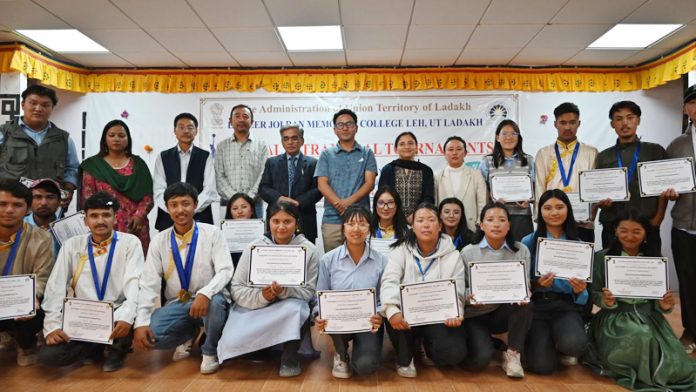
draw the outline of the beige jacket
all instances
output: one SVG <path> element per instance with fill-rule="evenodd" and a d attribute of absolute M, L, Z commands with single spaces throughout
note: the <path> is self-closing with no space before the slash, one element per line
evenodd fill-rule
<path fill-rule="evenodd" d="M 454 191 L 450 175 L 450 171 L 446 168 L 436 173 L 434 177 L 435 189 L 435 199 L 439 205 L 444 198 L 455 197 L 462 201 L 465 211 L 467 228 L 475 232 L 480 213 L 487 201 L 487 187 L 484 178 L 479 170 L 464 166 L 462 171 L 458 174 L 462 176 L 460 188 Z"/>
<path fill-rule="evenodd" d="M 11 275 L 36 274 L 36 298 L 43 298 L 45 286 L 52 269 L 54 260 L 54 249 L 53 238 L 47 231 L 27 223 L 24 224 L 20 242 L 10 274 Z M 0 247 L 0 272 L 4 270 L 10 251 L 10 246 Z"/>

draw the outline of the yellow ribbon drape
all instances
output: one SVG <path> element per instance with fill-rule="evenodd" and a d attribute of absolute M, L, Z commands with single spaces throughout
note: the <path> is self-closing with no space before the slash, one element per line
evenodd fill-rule
<path fill-rule="evenodd" d="M 629 91 L 653 88 L 671 81 L 696 68 L 696 42 L 693 42 L 665 57 L 637 67 L 515 68 L 507 67 L 396 68 L 300 69 L 254 69 L 250 70 L 230 69 L 88 69 L 59 62 L 26 46 L 17 44 L 0 45 L 0 72 L 20 72 L 45 84 L 61 89 L 84 93 L 91 92 L 150 92 L 173 93 L 240 91 L 251 92 L 262 89 L 272 92 L 295 93 L 313 93 L 347 91 L 484 90 L 505 90 L 559 92 L 588 92 Z"/>

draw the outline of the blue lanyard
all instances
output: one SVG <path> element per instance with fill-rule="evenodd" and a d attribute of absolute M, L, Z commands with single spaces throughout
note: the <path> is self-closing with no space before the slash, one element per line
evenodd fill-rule
<path fill-rule="evenodd" d="M 459 235 L 458 234 L 454 241 L 454 244 L 455 248 L 459 249 L 459 247 L 462 243 L 462 237 Z"/>
<path fill-rule="evenodd" d="M 184 268 L 176 240 L 174 229 L 172 227 L 171 238 L 171 245 L 174 262 L 177 269 L 178 274 L 182 290 L 188 291 L 193 267 L 198 235 L 198 229 L 196 224 L 194 222 L 194 230 L 187 257 L 185 269 Z"/>
<path fill-rule="evenodd" d="M 435 260 L 435 258 L 432 259 L 426 268 L 424 272 L 423 270 L 420 261 L 417 257 L 414 256 L 414 258 L 416 262 L 420 272 L 422 279 L 422 281 L 425 281 L 425 276 L 431 267 Z"/>
<path fill-rule="evenodd" d="M 580 147 L 579 141 L 577 142 L 573 152 L 569 169 L 568 173 L 565 172 L 562 160 L 558 146 L 557 142 L 554 145 L 556 157 L 562 181 L 564 187 L 568 187 L 571 179 L 573 169 Z"/>
<path fill-rule="evenodd" d="M 381 239 L 382 237 L 382 235 L 381 228 L 378 227 L 375 232 L 375 238 Z"/>
<path fill-rule="evenodd" d="M 11 249 L 7 259 L 6 264 L 3 271 L 3 276 L 8 276 L 11 272 L 16 254 L 19 247 L 20 242 L 24 224 L 22 224 L 19 229 L 15 237 L 14 242 Z"/>
<path fill-rule="evenodd" d="M 111 243 L 106 265 L 104 272 L 103 281 L 100 286 L 96 265 L 93 253 L 92 237 L 88 237 L 88 253 L 93 280 L 99 301 L 103 301 L 104 300 L 106 288 L 110 274 L 114 254 L 117 241 L 117 235 L 115 231 L 113 233 L 113 239 Z"/>
<path fill-rule="evenodd" d="M 641 149 L 641 143 L 642 142 L 638 141 L 632 160 L 629 166 L 627 175 L 628 179 L 628 185 L 632 182 L 634 173 L 636 168 L 640 153 Z M 620 168 L 624 167 L 618 142 L 615 146 L 615 150 L 617 158 L 618 163 L 618 167 Z"/>

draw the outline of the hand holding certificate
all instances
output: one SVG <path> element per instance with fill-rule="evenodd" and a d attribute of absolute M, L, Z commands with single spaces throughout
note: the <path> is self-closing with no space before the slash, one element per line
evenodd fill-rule
<path fill-rule="evenodd" d="M 519 259 L 512 261 L 493 261 L 479 262 L 473 261 L 468 263 L 469 275 L 469 286 L 472 297 L 470 301 L 473 304 L 515 303 L 529 301 L 529 292 L 527 276 L 525 269 L 525 263 Z"/>
<path fill-rule="evenodd" d="M 35 275 L 9 275 L 0 277 L 0 320 L 28 317 L 34 316 L 36 313 L 35 304 L 36 306 L 35 294 L 36 288 L 36 279 Z"/>
<path fill-rule="evenodd" d="M 555 278 L 564 279 L 575 278 L 589 282 L 592 282 L 592 275 L 594 255 L 594 244 L 585 242 L 550 239 L 546 238 L 538 238 L 536 257 L 535 276 L 542 276 L 548 273 L 553 273 Z"/>
<path fill-rule="evenodd" d="M 668 290 L 668 275 L 667 258 L 661 257 L 606 256 L 605 261 L 606 288 L 616 297 L 631 298 L 662 299 L 664 295 Z"/>
<path fill-rule="evenodd" d="M 249 274 L 249 284 L 253 286 L 267 286 L 275 282 L 281 286 L 304 286 L 306 283 L 306 247 L 290 245 L 259 245 L 251 247 Z"/>
<path fill-rule="evenodd" d="M 84 222 L 85 215 L 84 211 L 79 211 L 76 213 L 50 223 L 51 232 L 52 232 L 54 236 L 61 246 L 69 239 L 76 236 L 89 233 L 89 229 Z"/>
<path fill-rule="evenodd" d="M 501 200 L 508 202 L 529 201 L 533 200 L 533 189 L 531 177 L 527 174 L 505 174 L 492 176 L 490 180 L 491 197 L 494 201 Z"/>
<path fill-rule="evenodd" d="M 113 344 L 111 337 L 114 323 L 113 304 L 109 302 L 96 301 L 73 298 L 65 298 L 63 303 L 62 322 L 62 331 L 72 340 L 89 342 L 103 344 Z"/>
<path fill-rule="evenodd" d="M 317 292 L 319 308 L 319 318 L 327 321 L 323 331 L 330 334 L 346 334 L 367 332 L 371 332 L 373 328 L 371 317 L 376 314 L 376 302 L 375 289 L 364 289 L 362 290 L 344 290 L 322 291 Z"/>
<path fill-rule="evenodd" d="M 455 280 L 440 280 L 420 283 L 400 285 L 401 303 L 401 310 L 405 321 L 411 326 L 444 323 L 449 319 L 457 318 L 461 316 L 459 306 L 459 298 Z"/>
<path fill-rule="evenodd" d="M 263 235 L 264 231 L 264 222 L 259 219 L 236 219 L 234 220 L 223 220 L 221 223 L 221 229 L 226 239 L 229 251 L 232 252 L 241 252 L 253 241 Z"/>
<path fill-rule="evenodd" d="M 645 162 L 638 162 L 638 174 L 641 197 L 658 196 L 670 187 L 679 193 L 687 193 L 696 192 L 696 180 L 692 158 L 685 158 L 673 159 Z"/>
<path fill-rule="evenodd" d="M 610 199 L 615 202 L 629 200 L 627 173 L 627 169 L 623 167 L 619 168 L 603 169 L 584 171 L 579 172 L 579 197 L 582 202 L 598 202 L 606 199 Z"/>

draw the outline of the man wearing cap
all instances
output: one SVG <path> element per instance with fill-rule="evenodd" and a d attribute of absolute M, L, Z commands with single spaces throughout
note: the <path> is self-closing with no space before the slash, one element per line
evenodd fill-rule
<path fill-rule="evenodd" d="M 689 354 L 696 348 L 694 341 L 696 337 L 696 277 L 696 265 L 693 258 L 696 253 L 696 193 L 674 194 L 676 200 L 671 213 L 673 221 L 671 245 L 679 284 L 679 291 L 682 323 L 684 330 L 680 340 Z M 695 158 L 696 142 L 694 124 L 696 120 L 696 85 L 692 85 L 685 91 L 683 103 L 683 112 L 688 118 L 688 125 L 686 131 L 671 142 L 667 149 L 667 158 Z"/>
<path fill-rule="evenodd" d="M 61 192 L 59 184 L 55 181 L 51 179 L 40 179 L 32 182 L 29 187 L 32 193 L 32 197 L 31 213 L 24 218 L 26 222 L 48 231 L 50 230 L 50 224 L 58 218 L 58 212 L 61 202 Z M 60 244 L 54 237 L 54 254 L 56 258 L 60 249 Z"/>

